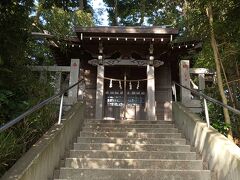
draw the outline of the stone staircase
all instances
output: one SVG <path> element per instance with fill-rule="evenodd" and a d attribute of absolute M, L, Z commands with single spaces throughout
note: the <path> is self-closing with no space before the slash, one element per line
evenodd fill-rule
<path fill-rule="evenodd" d="M 54 176 L 55 180 L 71 179 L 72 180 L 211 180 L 211 172 L 208 170 L 204 170 L 203 163 L 197 156 L 196 152 L 193 152 L 190 146 L 186 144 L 186 140 L 182 136 L 182 135 L 174 126 L 173 122 L 163 121 L 135 121 L 131 120 L 121 121 L 86 120 L 83 128 L 73 147 L 69 152 L 66 159 L 62 162 L 59 170 L 56 170 Z"/>

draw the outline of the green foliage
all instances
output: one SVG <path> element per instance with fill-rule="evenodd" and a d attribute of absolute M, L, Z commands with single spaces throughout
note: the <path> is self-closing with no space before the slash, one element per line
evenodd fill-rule
<path fill-rule="evenodd" d="M 233 132 L 234 137 L 240 137 L 239 129 L 240 125 L 240 120 L 239 116 L 235 114 L 230 112 L 231 122 L 232 120 L 232 125 L 225 123 L 223 112 L 223 108 L 221 106 L 217 105 L 214 103 L 208 102 L 208 107 L 210 120 L 211 126 L 212 126 L 221 133 L 226 136 L 227 136 L 228 130 L 231 128 Z M 216 99 L 221 102 L 220 98 L 221 99 L 216 86 L 212 85 L 213 86 L 209 86 L 206 88 L 204 93 L 215 99 Z M 201 116 L 202 116 L 203 120 L 205 117 L 204 111 Z"/>
<path fill-rule="evenodd" d="M 56 106 L 53 104 L 51 104 L 31 115 L 22 121 L 11 128 L 0 134 L 0 163 L 0 176 L 10 167 L 13 165 L 16 160 L 30 148 L 32 144 L 36 142 L 42 135 L 56 120 Z M 1 108 L 0 115 L 0 124 L 2 125 L 9 121 L 36 104 L 50 96 L 53 95 L 53 90 L 49 82 L 51 81 L 51 74 L 46 74 L 45 78 L 42 81 L 39 77 L 39 73 L 31 71 L 25 67 L 20 67 L 19 72 L 15 71 L 18 75 L 18 78 L 14 81 L 11 82 L 14 84 L 8 84 L 11 91 L 5 89 L 0 91 L 0 104 Z M 11 88 L 11 86 L 15 86 L 15 88 Z M 9 76 L 6 80 L 9 80 Z M 21 76 L 20 72 L 23 73 Z M 15 78 L 15 75 L 12 77 Z"/>
<path fill-rule="evenodd" d="M 223 116 L 223 111 L 221 107 L 212 103 L 208 103 L 209 113 L 211 125 L 221 133 L 226 136 L 227 136 L 228 131 L 231 127 L 230 125 L 225 123 Z"/>
<path fill-rule="evenodd" d="M 43 41 L 38 40 L 33 43 L 32 46 L 32 51 L 36 51 L 30 53 L 31 59 L 35 59 L 38 64 L 42 62 L 48 62 L 50 61 L 46 59 L 53 59 L 52 52 L 49 48 L 49 44 L 52 45 L 60 47 L 63 53 L 66 53 L 66 41 L 74 35 L 74 28 L 80 26 L 84 27 L 89 26 L 93 26 L 93 24 L 92 15 L 81 10 L 69 11 L 65 11 L 61 8 L 54 7 L 51 9 L 45 9 L 38 13 L 41 20 L 40 24 L 38 25 L 40 29 L 44 29 L 42 30 L 49 32 L 52 36 L 53 34 L 53 39 L 54 43 Z M 38 57 L 37 58 L 32 56 L 34 55 Z M 42 57 L 38 56 L 40 55 L 44 55 Z"/>
<path fill-rule="evenodd" d="M 152 2 L 154 2 L 155 1 L 151 1 L 147 3 L 145 0 L 127 0 L 123 1 L 115 0 L 104 0 L 108 7 L 109 18 L 111 26 L 112 25 L 124 25 L 128 26 L 133 25 L 142 25 L 143 21 L 142 18 L 146 16 L 146 11 L 148 11 L 148 7 L 150 7 Z"/>
<path fill-rule="evenodd" d="M 29 0 L 15 0 L 7 1 L 5 0 L 0 2 L 0 12 L 1 16 L 0 21 L 0 95 L 0 126 L 16 117 L 41 101 L 53 95 L 52 78 L 52 73 L 43 72 L 41 77 L 38 72 L 32 72 L 27 65 L 49 65 L 54 64 L 52 52 L 49 46 L 52 43 L 50 41 L 35 39 L 31 36 L 31 31 L 47 30 L 55 36 L 53 40 L 57 42 L 59 40 L 64 41 L 71 36 L 75 25 L 88 26 L 94 25 L 90 14 L 83 11 L 75 10 L 78 6 L 79 1 L 75 0 L 60 1 L 50 0 L 41 0 L 37 1 Z M 28 117 L 16 125 L 0 134 L 0 176 L 15 163 L 18 158 L 22 156 L 53 124 L 56 120 L 57 109 L 54 103 L 46 106 Z M 85 0 L 85 9 L 89 10 Z"/>
<path fill-rule="evenodd" d="M 56 117 L 56 113 L 52 113 L 56 111 L 56 107 L 53 105 L 49 105 L 41 109 L 41 111 L 31 115 L 22 122 L 12 128 L 7 130 L 0 134 L 0 152 L 1 150 L 0 157 L 0 177 L 2 176 L 4 172 L 16 162 L 16 160 L 20 158 L 31 146 L 33 144 L 41 137 L 48 128 L 52 126 L 55 121 Z"/>
<path fill-rule="evenodd" d="M 206 41 L 205 42 L 202 47 L 202 51 L 197 54 L 194 58 L 194 67 L 196 67 L 207 68 L 213 70 L 215 69 L 215 65 L 214 60 L 213 53 L 210 42 Z"/>
<path fill-rule="evenodd" d="M 79 10 L 72 12 L 67 12 L 60 8 L 53 7 L 51 10 L 45 10 L 41 12 L 41 16 L 44 20 L 42 29 L 43 28 L 47 30 L 58 39 L 67 39 L 71 36 L 74 35 L 74 27 L 78 26 L 82 26 L 84 27 L 93 25 L 92 17 L 91 14 L 83 12 L 84 11 Z"/>
<path fill-rule="evenodd" d="M 28 15 L 30 10 L 30 6 L 29 3 L 24 3 L 24 1 L 22 2 L 26 5 L 22 5 L 18 4 L 21 2 L 14 0 L 16 1 L 10 1 L 6 4 L 4 5 L 0 4 L 0 10 L 1 14 L 0 23 L 0 57 L 1 61 L 0 66 L 0 71 L 9 71 L 7 66 L 20 64 L 25 61 L 24 60 L 24 52 L 26 49 L 26 43 L 28 40 L 28 35 L 29 35 L 27 30 L 30 25 L 30 21 L 28 19 Z"/>
<path fill-rule="evenodd" d="M 239 18 L 237 18 L 238 14 L 236 9 L 239 8 L 239 4 L 236 0 L 216 1 L 215 0 L 209 1 L 203 1 L 196 0 L 192 1 L 185 1 L 185 9 L 184 22 L 186 30 L 183 32 L 183 36 L 190 37 L 197 37 L 203 41 L 202 51 L 198 55 L 194 57 L 193 63 L 195 67 L 207 68 L 211 70 L 215 70 L 215 64 L 209 35 L 210 31 L 207 14 L 206 13 L 206 7 L 211 4 L 213 11 L 213 25 L 216 41 L 217 41 L 223 69 L 226 73 L 227 79 L 223 76 L 224 82 L 224 90 L 226 95 L 228 99 L 228 105 L 234 106 L 239 110 L 239 83 L 232 83 L 227 86 L 227 81 L 236 79 L 240 78 L 238 74 L 239 69 L 238 64 L 240 59 L 239 50 L 240 41 L 239 37 L 240 33 L 239 28 Z M 222 108 L 213 104 L 209 104 L 209 111 L 211 119 L 212 125 L 220 132 L 226 135 L 228 129 L 231 128 L 233 131 L 235 137 L 239 139 L 239 118 L 230 113 L 232 126 L 231 127 L 224 122 L 224 117 Z M 217 84 L 213 83 L 212 87 L 207 87 L 206 93 L 210 96 L 217 99 L 221 101 Z M 234 101 L 233 103 L 230 97 L 230 92 Z M 229 26 L 230 23 L 233 26 Z M 229 87 L 231 91 L 229 91 Z"/>
<path fill-rule="evenodd" d="M 87 13 L 92 13 L 93 10 L 91 6 L 89 5 L 88 0 L 59 0 L 61 1 L 57 0 L 39 0 L 39 4 L 43 4 L 43 8 L 46 9 L 52 9 L 52 7 L 55 7 L 63 9 L 65 11 L 75 11 L 80 5 L 80 1 L 82 1 L 84 8 L 83 6 L 84 11 L 89 12 Z"/>
<path fill-rule="evenodd" d="M 211 126 L 218 130 L 219 132 L 226 136 L 227 136 L 228 132 L 231 127 L 231 125 L 227 124 L 223 121 L 217 119 L 213 119 L 213 122 L 211 122 Z"/>
<path fill-rule="evenodd" d="M 28 49 L 26 57 L 27 62 L 25 62 L 29 65 L 52 65 L 54 64 L 52 51 L 51 50 L 47 42 L 43 40 L 39 40 L 31 39 L 28 44 L 27 47 Z"/>

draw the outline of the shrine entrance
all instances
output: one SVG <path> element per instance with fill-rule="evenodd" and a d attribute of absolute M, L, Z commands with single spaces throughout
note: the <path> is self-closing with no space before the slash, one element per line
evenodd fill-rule
<path fill-rule="evenodd" d="M 178 79 L 178 56 L 194 50 L 197 46 L 194 41 L 177 43 L 173 40 L 178 36 L 178 30 L 171 28 L 155 27 L 79 27 L 75 29 L 77 37 L 71 38 L 71 58 L 80 58 L 80 71 L 85 79 L 86 85 L 85 98 L 86 96 L 86 112 L 85 117 L 91 119 L 124 119 L 171 120 L 172 80 Z"/>
<path fill-rule="evenodd" d="M 105 68 L 104 89 L 104 100 L 105 98 L 104 107 L 105 105 L 104 111 L 104 115 L 105 119 L 146 119 L 146 109 L 145 105 L 146 99 L 146 91 L 147 82 L 146 67 L 142 67 L 116 66 L 118 67 L 113 66 L 109 66 Z"/>
<path fill-rule="evenodd" d="M 189 57 L 196 52 L 201 50 L 201 42 L 197 40 L 183 40 L 175 41 L 178 34 L 178 29 L 157 26 L 149 27 L 119 27 L 76 27 L 75 30 L 76 35 L 60 43 L 65 43 L 66 51 L 62 52 L 60 47 L 55 44 L 51 47 L 55 55 L 56 62 L 59 67 L 58 72 L 74 70 L 74 78 L 69 78 L 69 84 L 74 84 L 81 78 L 85 79 L 84 92 L 78 91 L 77 86 L 69 96 L 74 95 L 71 101 L 76 101 L 79 96 L 84 97 L 85 113 L 84 115 L 86 119 L 122 119 L 155 120 L 161 120 L 172 121 L 172 81 L 179 82 L 179 57 Z M 186 92 L 181 93 L 192 102 L 190 94 L 187 89 Z M 56 72 L 56 66 L 52 69 Z M 52 36 L 48 35 L 51 41 Z M 185 104 L 189 105 L 188 100 Z M 201 78 L 204 78 L 201 72 Z M 188 67 L 183 69 L 189 70 Z M 46 37 L 45 33 L 42 37 Z M 196 109 L 195 103 L 194 108 Z M 190 82 L 185 83 L 190 84 Z"/>

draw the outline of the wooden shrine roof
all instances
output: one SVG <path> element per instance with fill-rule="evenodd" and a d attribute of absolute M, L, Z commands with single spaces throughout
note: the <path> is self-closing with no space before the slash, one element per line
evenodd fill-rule
<path fill-rule="evenodd" d="M 163 41 L 167 39 L 169 40 L 173 40 L 178 34 L 178 30 L 173 28 L 163 28 L 158 26 L 148 27 L 138 27 L 140 26 L 134 27 L 113 26 L 107 27 L 100 26 L 98 27 L 77 27 L 76 26 L 75 31 L 80 41 L 85 40 L 94 40 L 109 41 L 124 40 L 134 40 L 136 41 L 143 40 L 147 42 L 152 41 L 158 41 L 158 43 L 161 39 Z"/>
<path fill-rule="evenodd" d="M 96 27 L 76 27 L 75 30 L 76 33 L 83 33 L 87 35 L 100 35 L 98 36 L 104 35 L 115 34 L 116 36 L 123 35 L 129 35 L 131 36 L 137 34 L 147 36 L 154 36 L 166 34 L 172 35 L 176 35 L 178 34 L 178 30 L 173 28 L 165 28 L 158 26 L 147 27 L 143 26 L 137 26 L 133 27 L 127 26 L 128 27 L 120 26 L 113 26 L 107 27 L 100 26 Z"/>
<path fill-rule="evenodd" d="M 113 26 L 107 27 L 99 26 L 97 27 L 76 27 L 75 30 L 76 36 L 72 36 L 67 39 L 62 40 L 62 42 L 66 43 L 67 50 L 67 54 L 64 54 L 58 46 L 51 45 L 54 55 L 56 62 L 60 65 L 64 65 L 69 64 L 71 58 L 75 58 L 86 59 L 86 64 L 89 59 L 96 59 L 98 55 L 99 49 L 99 42 L 101 41 L 103 45 L 104 49 L 104 54 L 106 58 L 113 58 L 119 53 L 121 57 L 131 57 L 133 54 L 137 58 L 143 59 L 147 59 L 149 55 L 149 48 L 150 42 L 154 47 L 154 52 L 153 54 L 156 59 L 171 61 L 181 54 L 185 54 L 199 47 L 199 41 L 185 41 L 178 43 L 173 40 L 177 38 L 179 31 L 174 28 L 166 28 L 158 26 L 147 27 L 143 26 L 131 27 L 117 26 Z M 48 39 L 58 44 L 53 36 L 49 34 L 37 33 L 32 33 L 34 36 Z"/>

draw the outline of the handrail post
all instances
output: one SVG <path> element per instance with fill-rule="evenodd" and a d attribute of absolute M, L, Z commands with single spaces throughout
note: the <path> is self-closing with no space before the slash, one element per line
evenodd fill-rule
<path fill-rule="evenodd" d="M 205 98 L 203 98 L 204 102 L 205 116 L 208 128 L 210 127 L 210 124 L 209 115 L 207 103 Z"/>
<path fill-rule="evenodd" d="M 58 124 L 61 124 L 62 114 L 63 100 L 64 94 L 62 94 L 61 97 L 60 106 L 59 113 Z"/>
<path fill-rule="evenodd" d="M 176 86 L 174 82 L 172 86 L 172 90 L 174 97 L 174 101 L 177 102 L 176 88 Z"/>

